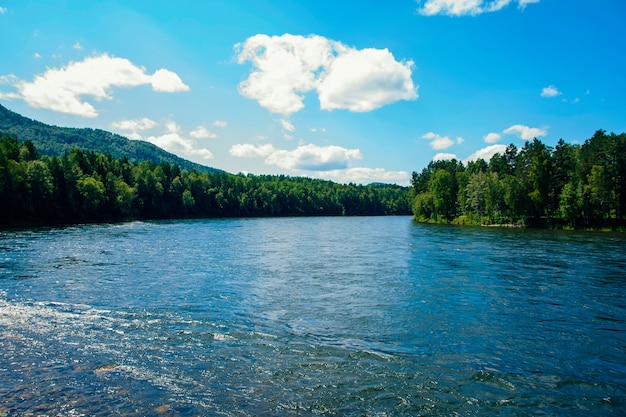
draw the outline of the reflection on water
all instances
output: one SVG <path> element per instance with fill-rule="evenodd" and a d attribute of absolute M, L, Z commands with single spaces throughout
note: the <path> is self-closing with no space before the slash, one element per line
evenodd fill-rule
<path fill-rule="evenodd" d="M 489 415 L 622 415 L 626 410 L 626 240 L 625 236 L 418 225 L 406 217 L 367 218 L 295 218 L 136 223 L 0 233 L 0 415 Z"/>

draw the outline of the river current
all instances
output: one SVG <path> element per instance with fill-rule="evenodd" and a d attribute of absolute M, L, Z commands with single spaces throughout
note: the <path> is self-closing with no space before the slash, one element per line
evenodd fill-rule
<path fill-rule="evenodd" d="M 547 415 L 580 416 L 626 415 L 626 235 L 424 225 L 403 217 L 273 218 L 146 222 L 0 232 L 0 416 L 42 415 L 85 416 L 125 415 L 218 416 L 298 415 L 359 416 L 502 416 Z"/>

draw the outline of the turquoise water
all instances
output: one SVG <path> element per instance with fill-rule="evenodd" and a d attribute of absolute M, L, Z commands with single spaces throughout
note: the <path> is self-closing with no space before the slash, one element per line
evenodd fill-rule
<path fill-rule="evenodd" d="M 433 226 L 413 223 L 410 217 L 350 217 L 346 218 L 286 218 L 143 222 L 0 233 L 0 415 L 213 415 L 240 416 L 271 415 L 424 416 L 615 415 L 626 415 L 626 239 L 625 235 L 506 229 Z"/>

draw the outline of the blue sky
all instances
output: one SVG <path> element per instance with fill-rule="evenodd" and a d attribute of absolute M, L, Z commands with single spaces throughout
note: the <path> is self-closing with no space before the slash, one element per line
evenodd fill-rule
<path fill-rule="evenodd" d="M 0 0 L 0 103 L 21 114 L 53 125 L 100 128 L 151 142 L 185 158 L 234 173 L 301 175 L 343 182 L 369 183 L 376 181 L 408 185 L 411 171 L 421 171 L 432 159 L 455 158 L 465 161 L 481 156 L 486 159 L 512 142 L 519 147 L 535 136 L 551 147 L 560 139 L 580 144 L 598 129 L 619 133 L 626 131 L 626 2 L 622 0 L 519 0 L 267 1 L 263 0 L 163 1 L 54 1 Z"/>

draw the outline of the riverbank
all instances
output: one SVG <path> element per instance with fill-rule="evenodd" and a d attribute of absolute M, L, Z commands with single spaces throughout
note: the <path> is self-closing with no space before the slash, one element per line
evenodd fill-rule
<path fill-rule="evenodd" d="M 533 229 L 563 230 L 568 231 L 608 232 L 626 233 L 626 226 L 622 225 L 594 226 L 573 226 L 570 224 L 566 224 L 562 221 L 554 220 L 548 223 L 546 219 L 528 219 L 524 221 L 500 223 L 496 223 L 482 222 L 475 219 L 472 219 L 467 216 L 461 216 L 452 220 L 442 219 L 433 219 L 413 216 L 413 221 L 418 223 L 463 226 L 477 227 L 500 228 Z"/>

